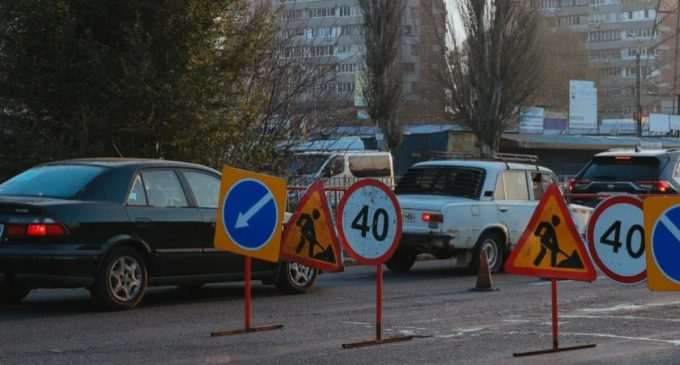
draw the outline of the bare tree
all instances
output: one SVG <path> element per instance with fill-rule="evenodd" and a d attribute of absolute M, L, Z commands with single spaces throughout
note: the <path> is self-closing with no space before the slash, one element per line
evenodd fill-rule
<path fill-rule="evenodd" d="M 281 9 L 274 9 L 269 2 L 249 3 L 250 9 L 246 16 L 242 16 L 243 12 L 225 13 L 223 18 L 232 17 L 229 21 L 217 22 L 220 51 L 208 65 L 217 65 L 221 70 L 219 78 L 210 83 L 211 87 L 201 89 L 213 102 L 201 123 L 190 126 L 185 143 L 194 155 L 205 163 L 217 167 L 227 164 L 250 169 L 281 174 L 289 161 L 291 147 L 306 135 L 329 125 L 333 118 L 337 103 L 335 91 L 335 65 L 322 62 L 321 57 L 312 57 L 318 49 L 304 41 L 304 23 L 298 28 L 287 27 Z M 251 37 L 251 29 L 259 29 L 258 37 Z M 239 57 L 240 53 L 253 56 Z M 235 60 L 242 63 L 235 66 Z"/>
<path fill-rule="evenodd" d="M 402 135 L 401 123 L 398 118 L 398 111 L 401 98 L 402 79 L 400 67 L 400 48 L 401 24 L 403 9 L 403 0 L 359 0 L 364 22 L 364 39 L 366 51 L 366 76 L 362 86 L 363 95 L 366 100 L 369 115 L 383 133 L 387 148 L 391 150 L 397 147 L 401 143 Z"/>
<path fill-rule="evenodd" d="M 497 151 L 502 133 L 516 121 L 521 106 L 530 100 L 540 85 L 543 59 L 538 40 L 539 14 L 526 1 L 492 0 L 459 0 L 458 5 L 458 22 L 450 21 L 448 35 L 440 38 L 446 54 L 446 67 L 441 78 L 446 95 L 447 111 L 452 118 L 462 120 L 477 136 L 482 157 L 490 157 Z"/>
<path fill-rule="evenodd" d="M 550 29 L 549 25 L 542 21 L 539 36 L 540 47 L 543 51 L 545 64 L 551 66 L 543 68 L 542 81 L 534 99 L 534 104 L 551 108 L 552 110 L 567 111 L 569 107 L 569 80 L 586 80 L 599 81 L 598 69 L 591 64 L 585 44 L 584 33 L 558 29 Z M 595 55 L 598 59 L 607 60 L 607 53 Z"/>

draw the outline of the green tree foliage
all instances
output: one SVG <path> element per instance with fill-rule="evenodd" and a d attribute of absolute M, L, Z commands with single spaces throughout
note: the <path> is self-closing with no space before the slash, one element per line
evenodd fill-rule
<path fill-rule="evenodd" d="M 2 0 L 0 4 L 0 111 L 7 116 L 0 129 L 0 170 L 6 174 L 42 161 L 67 158 L 97 156 L 145 157 L 190 160 L 219 167 L 224 163 L 272 170 L 277 142 L 286 134 L 272 118 L 277 112 L 270 105 L 276 100 L 272 72 L 277 29 L 276 14 L 270 7 L 245 0 Z"/>

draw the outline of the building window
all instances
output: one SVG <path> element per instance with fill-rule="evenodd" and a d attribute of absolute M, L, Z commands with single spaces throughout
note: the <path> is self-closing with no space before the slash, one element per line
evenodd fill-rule
<path fill-rule="evenodd" d="M 346 93 L 352 93 L 354 90 L 354 84 L 351 82 L 338 82 L 337 85 L 337 91 L 339 94 Z"/>
<path fill-rule="evenodd" d="M 336 13 L 336 8 L 334 7 L 323 7 L 321 8 L 310 8 L 306 9 L 307 11 L 307 17 L 309 18 L 326 17 L 334 17 Z"/>

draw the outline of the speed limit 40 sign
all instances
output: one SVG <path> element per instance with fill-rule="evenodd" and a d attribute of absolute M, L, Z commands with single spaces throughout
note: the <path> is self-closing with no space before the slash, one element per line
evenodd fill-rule
<path fill-rule="evenodd" d="M 337 225 L 341 242 L 350 256 L 354 258 L 358 263 L 368 265 L 380 265 L 389 259 L 397 248 L 402 233 L 402 220 L 400 207 L 394 193 L 384 184 L 376 180 L 367 179 L 358 182 L 351 186 L 340 201 L 337 216 Z"/>
<path fill-rule="evenodd" d="M 587 233 L 589 250 L 595 263 L 605 275 L 616 281 L 627 284 L 639 283 L 646 279 L 645 236 L 644 232 L 642 202 L 638 198 L 631 196 L 615 196 L 604 201 L 596 207 L 590 220 Z"/>

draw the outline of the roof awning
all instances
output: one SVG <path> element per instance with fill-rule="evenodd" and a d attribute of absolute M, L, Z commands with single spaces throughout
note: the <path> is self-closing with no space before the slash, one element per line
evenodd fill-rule
<path fill-rule="evenodd" d="M 613 136 L 579 135 L 539 135 L 517 134 L 504 134 L 501 142 L 505 145 L 524 149 L 587 150 L 599 151 L 614 148 L 631 148 L 646 143 L 661 143 L 664 148 L 680 148 L 680 140 L 675 138 L 659 137 Z"/>

